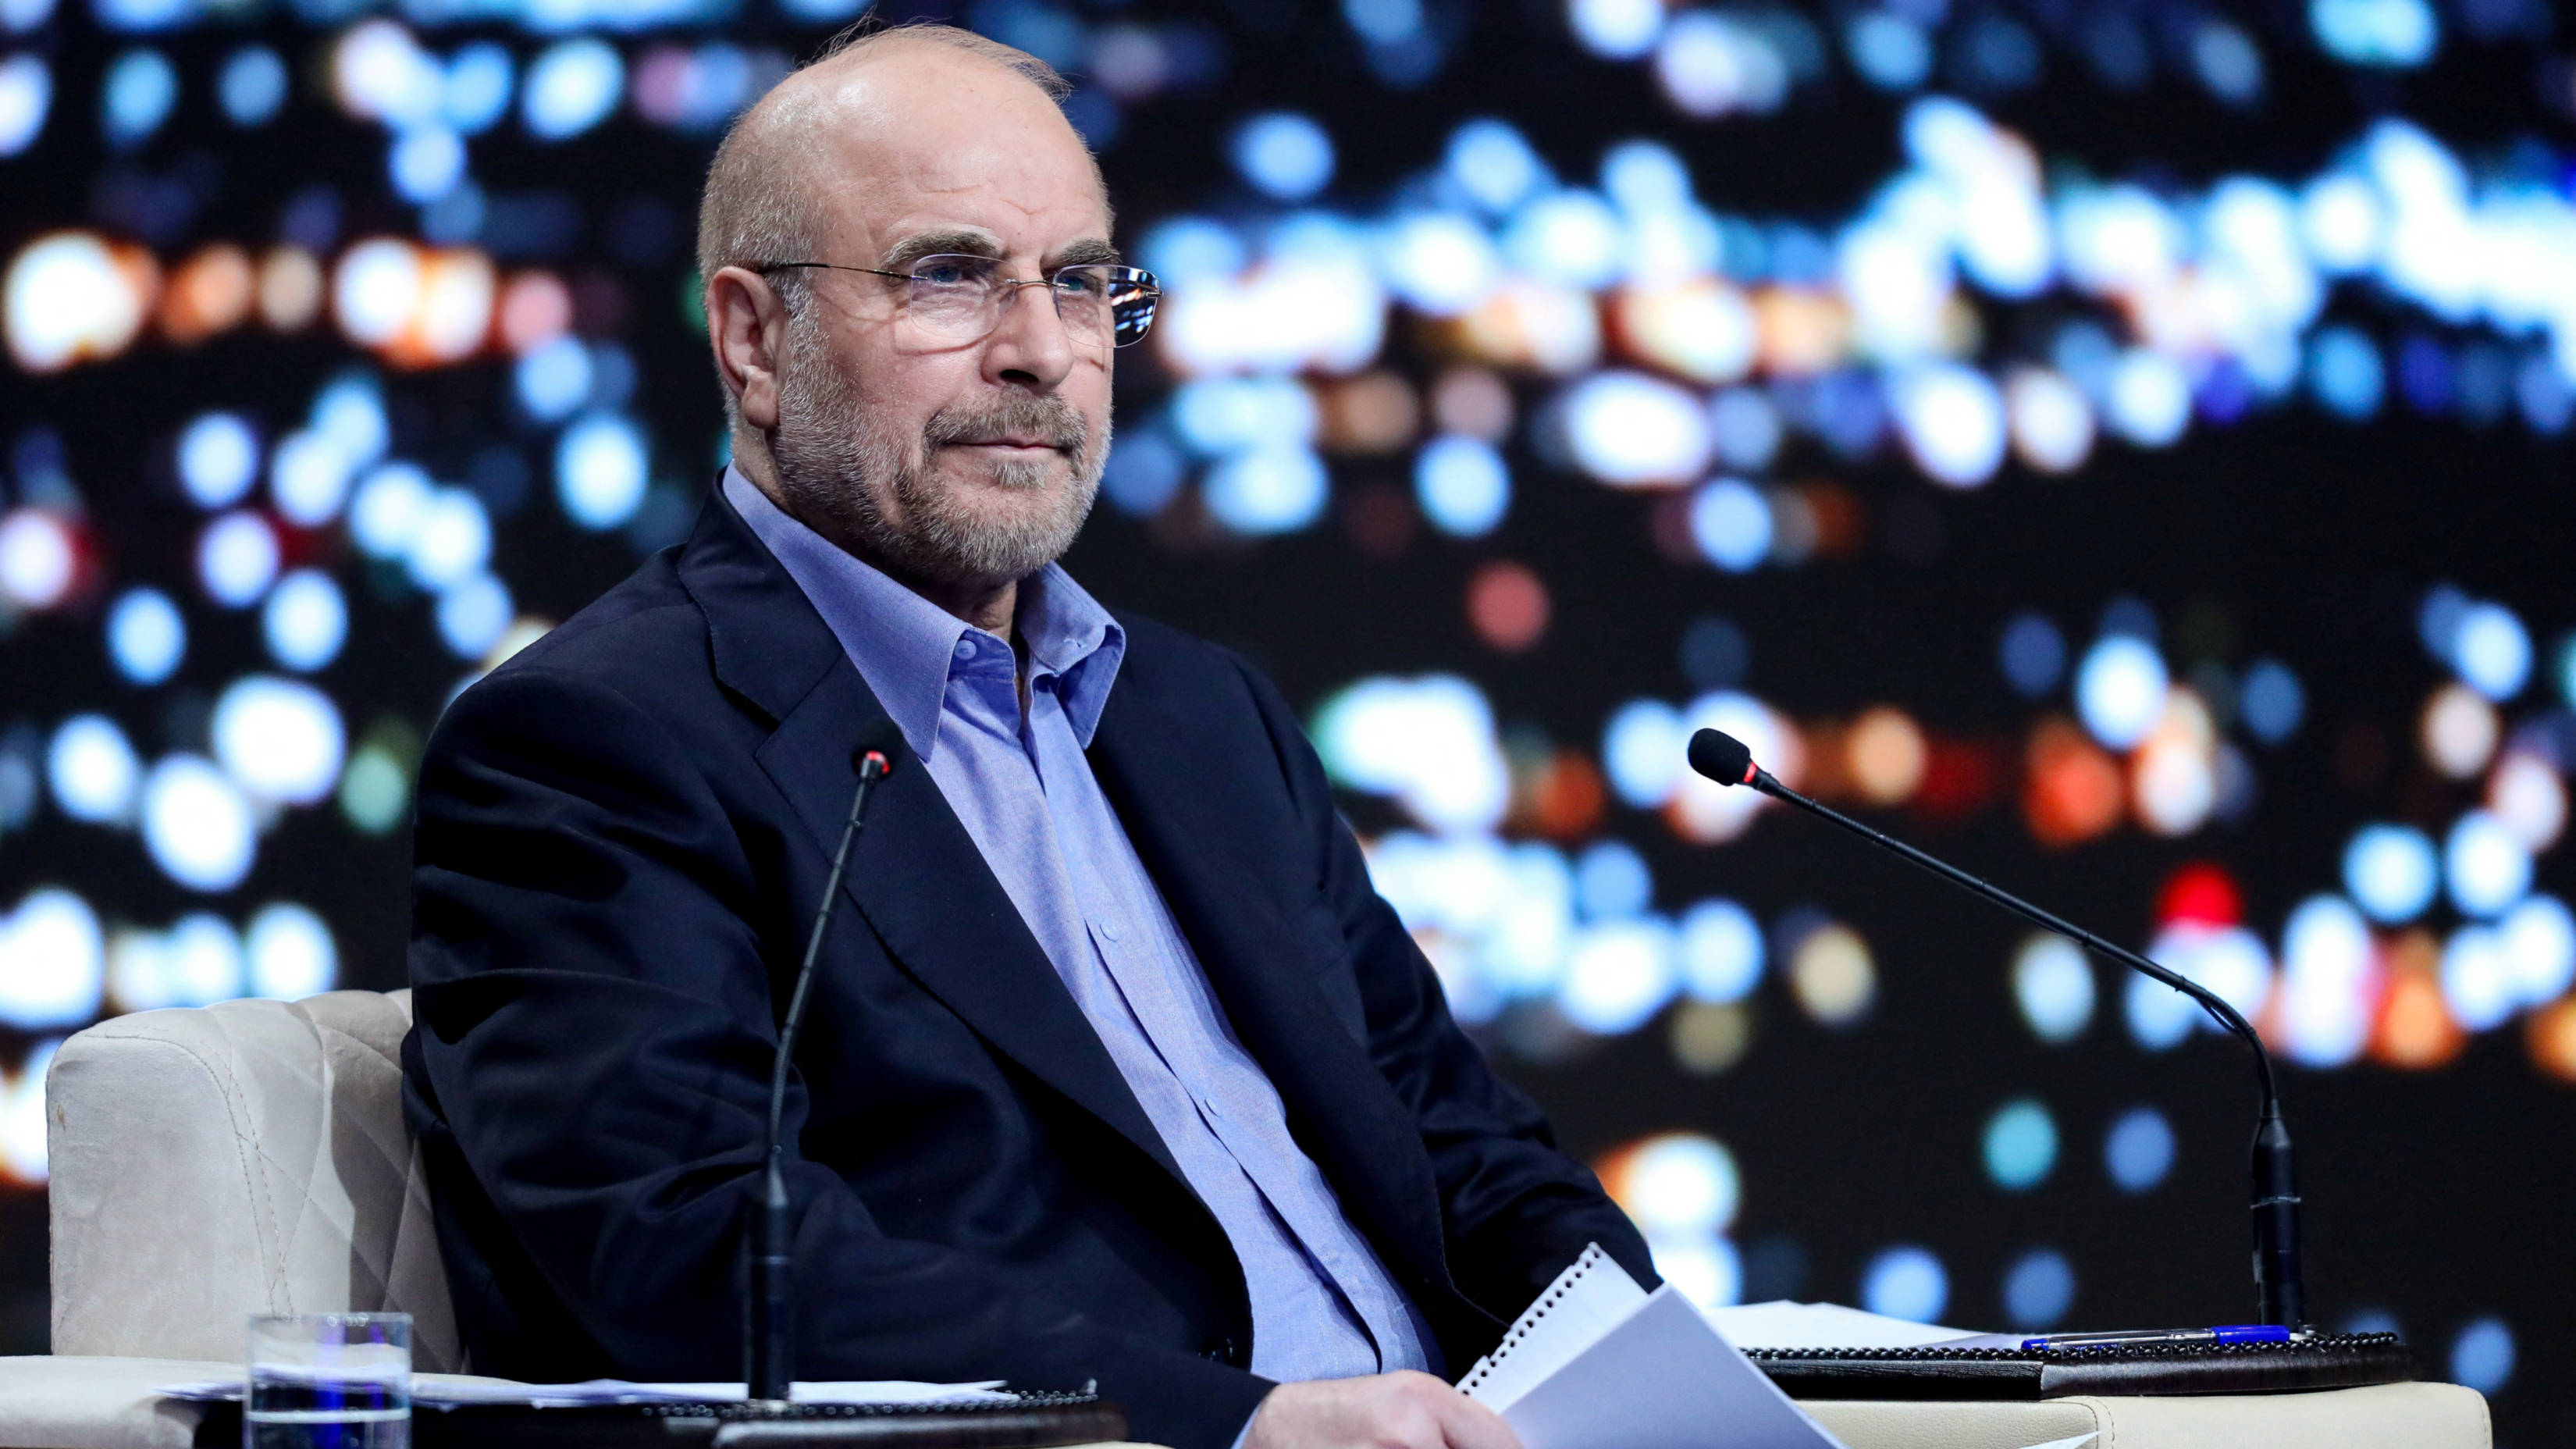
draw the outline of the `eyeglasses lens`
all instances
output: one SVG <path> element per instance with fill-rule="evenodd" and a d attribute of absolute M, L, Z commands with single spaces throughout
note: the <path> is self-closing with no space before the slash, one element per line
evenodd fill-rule
<path fill-rule="evenodd" d="M 1151 325 L 1160 293 L 1150 274 L 1131 267 L 1101 264 L 1061 267 L 1044 283 L 1069 334 L 1082 341 L 1124 346 L 1141 339 Z M 990 258 L 942 255 L 922 258 L 909 270 L 908 310 L 918 324 L 949 337 L 983 337 L 997 326 L 1011 293 L 1029 284 L 1003 275 L 999 264 Z"/>

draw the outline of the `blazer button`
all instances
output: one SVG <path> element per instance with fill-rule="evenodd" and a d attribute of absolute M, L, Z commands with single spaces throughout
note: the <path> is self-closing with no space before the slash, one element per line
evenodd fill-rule
<path fill-rule="evenodd" d="M 1230 1335 L 1216 1333 L 1208 1335 L 1201 1345 L 1201 1356 L 1208 1359 L 1240 1366 L 1238 1345 Z"/>

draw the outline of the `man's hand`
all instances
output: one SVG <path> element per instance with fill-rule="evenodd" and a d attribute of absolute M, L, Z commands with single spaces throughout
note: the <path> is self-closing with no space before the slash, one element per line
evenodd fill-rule
<path fill-rule="evenodd" d="M 1251 1420 L 1242 1449 L 1522 1449 L 1516 1436 L 1500 1416 L 1430 1374 L 1408 1371 L 1359 1378 L 1289 1383 L 1272 1390 Z"/>

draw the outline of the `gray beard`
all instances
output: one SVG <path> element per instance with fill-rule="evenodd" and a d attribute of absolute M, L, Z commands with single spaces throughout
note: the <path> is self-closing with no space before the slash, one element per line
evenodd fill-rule
<path fill-rule="evenodd" d="M 916 434 L 905 436 L 862 403 L 854 381 L 822 342 L 820 326 L 793 318 L 780 386 L 779 421 L 769 443 L 777 481 L 791 513 L 836 543 L 899 577 L 944 585 L 986 586 L 1023 579 L 1057 559 L 1074 542 L 1093 504 L 1109 442 L 1106 425 L 1095 440 L 1081 415 L 1059 397 L 1006 394 L 984 407 L 942 409 Z M 1073 464 L 1068 482 L 1055 484 L 1053 459 L 1005 459 L 993 465 L 988 479 L 1003 490 L 1031 495 L 1040 505 L 997 521 L 982 517 L 931 473 L 930 460 L 944 443 L 997 433 L 1034 434 L 1056 445 Z M 879 500 L 892 498 L 899 522 Z"/>

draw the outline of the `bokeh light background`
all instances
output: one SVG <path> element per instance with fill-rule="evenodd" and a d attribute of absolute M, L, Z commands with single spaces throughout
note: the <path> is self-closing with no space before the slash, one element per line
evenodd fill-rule
<path fill-rule="evenodd" d="M 2566 1201 L 2576 1182 L 2576 880 L 2563 839 L 2575 760 L 2576 43 L 2541 0 L 1753 4 L 982 0 L 888 12 L 959 20 L 1056 62 L 1118 198 L 1123 241 L 1170 292 L 1153 342 L 1121 356 L 1121 428 L 1101 510 L 1071 563 L 1096 592 L 1246 649 L 1304 709 L 1386 891 L 1440 968 L 1454 1005 L 1642 1220 L 1666 1273 L 1706 1302 L 1797 1296 L 1984 1328 L 2202 1323 L 2248 1317 L 2243 1181 L 2252 1094 L 2242 1053 L 2187 1007 L 1797 820 L 1683 775 L 1681 742 L 1702 723 L 1736 732 L 1781 777 L 2094 923 L 2227 995 L 2289 1060 L 2320 1322 L 2404 1329 L 2430 1370 L 2492 1391 L 2504 1443 L 2567 1433 Z M 687 251 L 697 179 L 724 119 L 853 13 L 841 0 L 0 0 L 0 1173 L 7 1347 L 44 1341 L 43 1069 L 62 1035 L 122 1010 L 400 982 L 410 784 L 421 740 L 452 693 L 683 533 L 722 455 Z"/>

